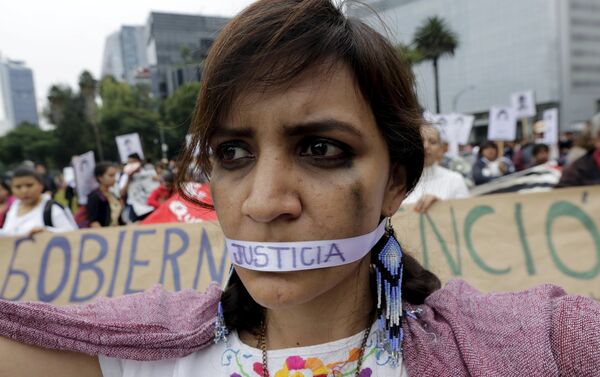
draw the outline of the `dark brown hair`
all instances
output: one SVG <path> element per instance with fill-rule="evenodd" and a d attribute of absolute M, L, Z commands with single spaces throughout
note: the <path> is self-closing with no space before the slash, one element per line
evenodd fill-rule
<path fill-rule="evenodd" d="M 407 191 L 412 190 L 420 178 L 424 162 L 424 149 L 419 127 L 425 122 L 415 92 L 412 73 L 391 44 L 381 35 L 360 21 L 346 17 L 340 9 L 329 0 L 261 0 L 251 5 L 227 24 L 214 43 L 205 62 L 202 83 L 190 132 L 191 142 L 185 149 L 180 160 L 180 166 L 193 168 L 210 177 L 210 141 L 214 131 L 222 122 L 236 98 L 244 93 L 291 86 L 308 69 L 328 64 L 332 69 L 339 64 L 345 64 L 354 75 L 357 86 L 373 112 L 378 128 L 387 142 L 391 163 L 404 166 Z M 234 271 L 222 298 L 227 327 L 254 332 L 262 320 L 263 310 L 250 296 Z M 417 261 L 405 255 L 404 296 L 411 303 L 419 304 L 441 284 L 436 276 L 421 267 Z M 180 169 L 178 174 L 179 190 L 185 196 L 184 182 L 187 169 Z"/>

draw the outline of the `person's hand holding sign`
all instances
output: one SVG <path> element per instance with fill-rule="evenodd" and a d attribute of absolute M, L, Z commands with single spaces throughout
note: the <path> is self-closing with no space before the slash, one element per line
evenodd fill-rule
<path fill-rule="evenodd" d="M 433 204 L 439 200 L 439 198 L 433 195 L 426 194 L 417 201 L 414 207 L 414 211 L 421 213 L 426 213 L 430 208 Z"/>

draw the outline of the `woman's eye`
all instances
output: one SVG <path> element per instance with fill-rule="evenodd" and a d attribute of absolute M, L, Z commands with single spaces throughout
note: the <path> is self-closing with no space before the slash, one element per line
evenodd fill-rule
<path fill-rule="evenodd" d="M 309 143 L 302 147 L 300 154 L 302 156 L 307 156 L 319 158 L 335 158 L 343 156 L 347 153 L 339 146 L 335 145 L 333 142 L 318 140 Z"/>
<path fill-rule="evenodd" d="M 216 148 L 216 152 L 217 150 L 216 156 L 222 164 L 233 164 L 245 161 L 254 157 L 250 151 L 244 146 L 240 145 L 237 143 L 225 143 Z"/>

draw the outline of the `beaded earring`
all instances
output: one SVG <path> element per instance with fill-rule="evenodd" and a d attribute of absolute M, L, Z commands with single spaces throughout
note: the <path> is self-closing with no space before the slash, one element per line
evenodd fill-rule
<path fill-rule="evenodd" d="M 229 334 L 229 330 L 226 325 L 221 301 L 219 301 L 217 309 L 217 313 L 215 321 L 214 336 L 214 342 L 218 343 L 222 341 L 227 342 L 227 337 Z M 225 290 L 227 287 L 231 278 L 234 269 L 233 265 L 231 265 L 228 277 L 225 285 L 223 290 Z"/>
<path fill-rule="evenodd" d="M 387 218 L 386 223 L 386 235 L 387 239 L 381 250 L 373 256 L 372 260 L 375 270 L 377 290 L 377 318 L 378 326 L 377 335 L 378 347 L 386 351 L 390 356 L 392 365 L 397 366 L 401 355 L 402 342 L 404 333 L 402 327 L 402 294 L 401 289 L 403 269 L 402 258 L 403 254 L 400 245 L 397 240 L 391 222 L 391 218 Z"/>

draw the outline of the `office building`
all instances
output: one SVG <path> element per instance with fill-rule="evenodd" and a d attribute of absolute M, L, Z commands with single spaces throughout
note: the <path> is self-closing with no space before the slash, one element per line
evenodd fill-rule
<path fill-rule="evenodd" d="M 186 82 L 201 80 L 201 64 L 218 33 L 228 20 L 227 18 L 196 15 L 153 12 L 149 16 L 146 25 L 148 39 L 146 41 L 148 62 L 152 76 L 152 90 L 155 96 L 162 98 L 169 96 L 180 86 Z"/>
<path fill-rule="evenodd" d="M 24 122 L 32 124 L 39 125 L 32 70 L 26 66 L 24 62 L 7 59 L 3 59 L 0 55 L 0 136 L 2 136 Z"/>
<path fill-rule="evenodd" d="M 532 89 L 535 93 L 539 119 L 544 109 L 558 107 L 560 112 L 560 127 L 562 131 L 575 129 L 600 110 L 600 1 L 595 0 L 389 0 L 365 1 L 379 13 L 387 28 L 366 8 L 350 8 L 349 14 L 360 18 L 390 38 L 395 43 L 410 44 L 416 29 L 430 16 L 442 17 L 458 36 L 460 44 L 454 56 L 446 56 L 439 61 L 441 112 L 455 111 L 476 114 L 477 135 L 485 135 L 488 110 L 493 105 L 510 105 L 510 93 Z M 426 110 L 435 111 L 432 62 L 422 62 L 414 67 L 420 99 Z"/>

